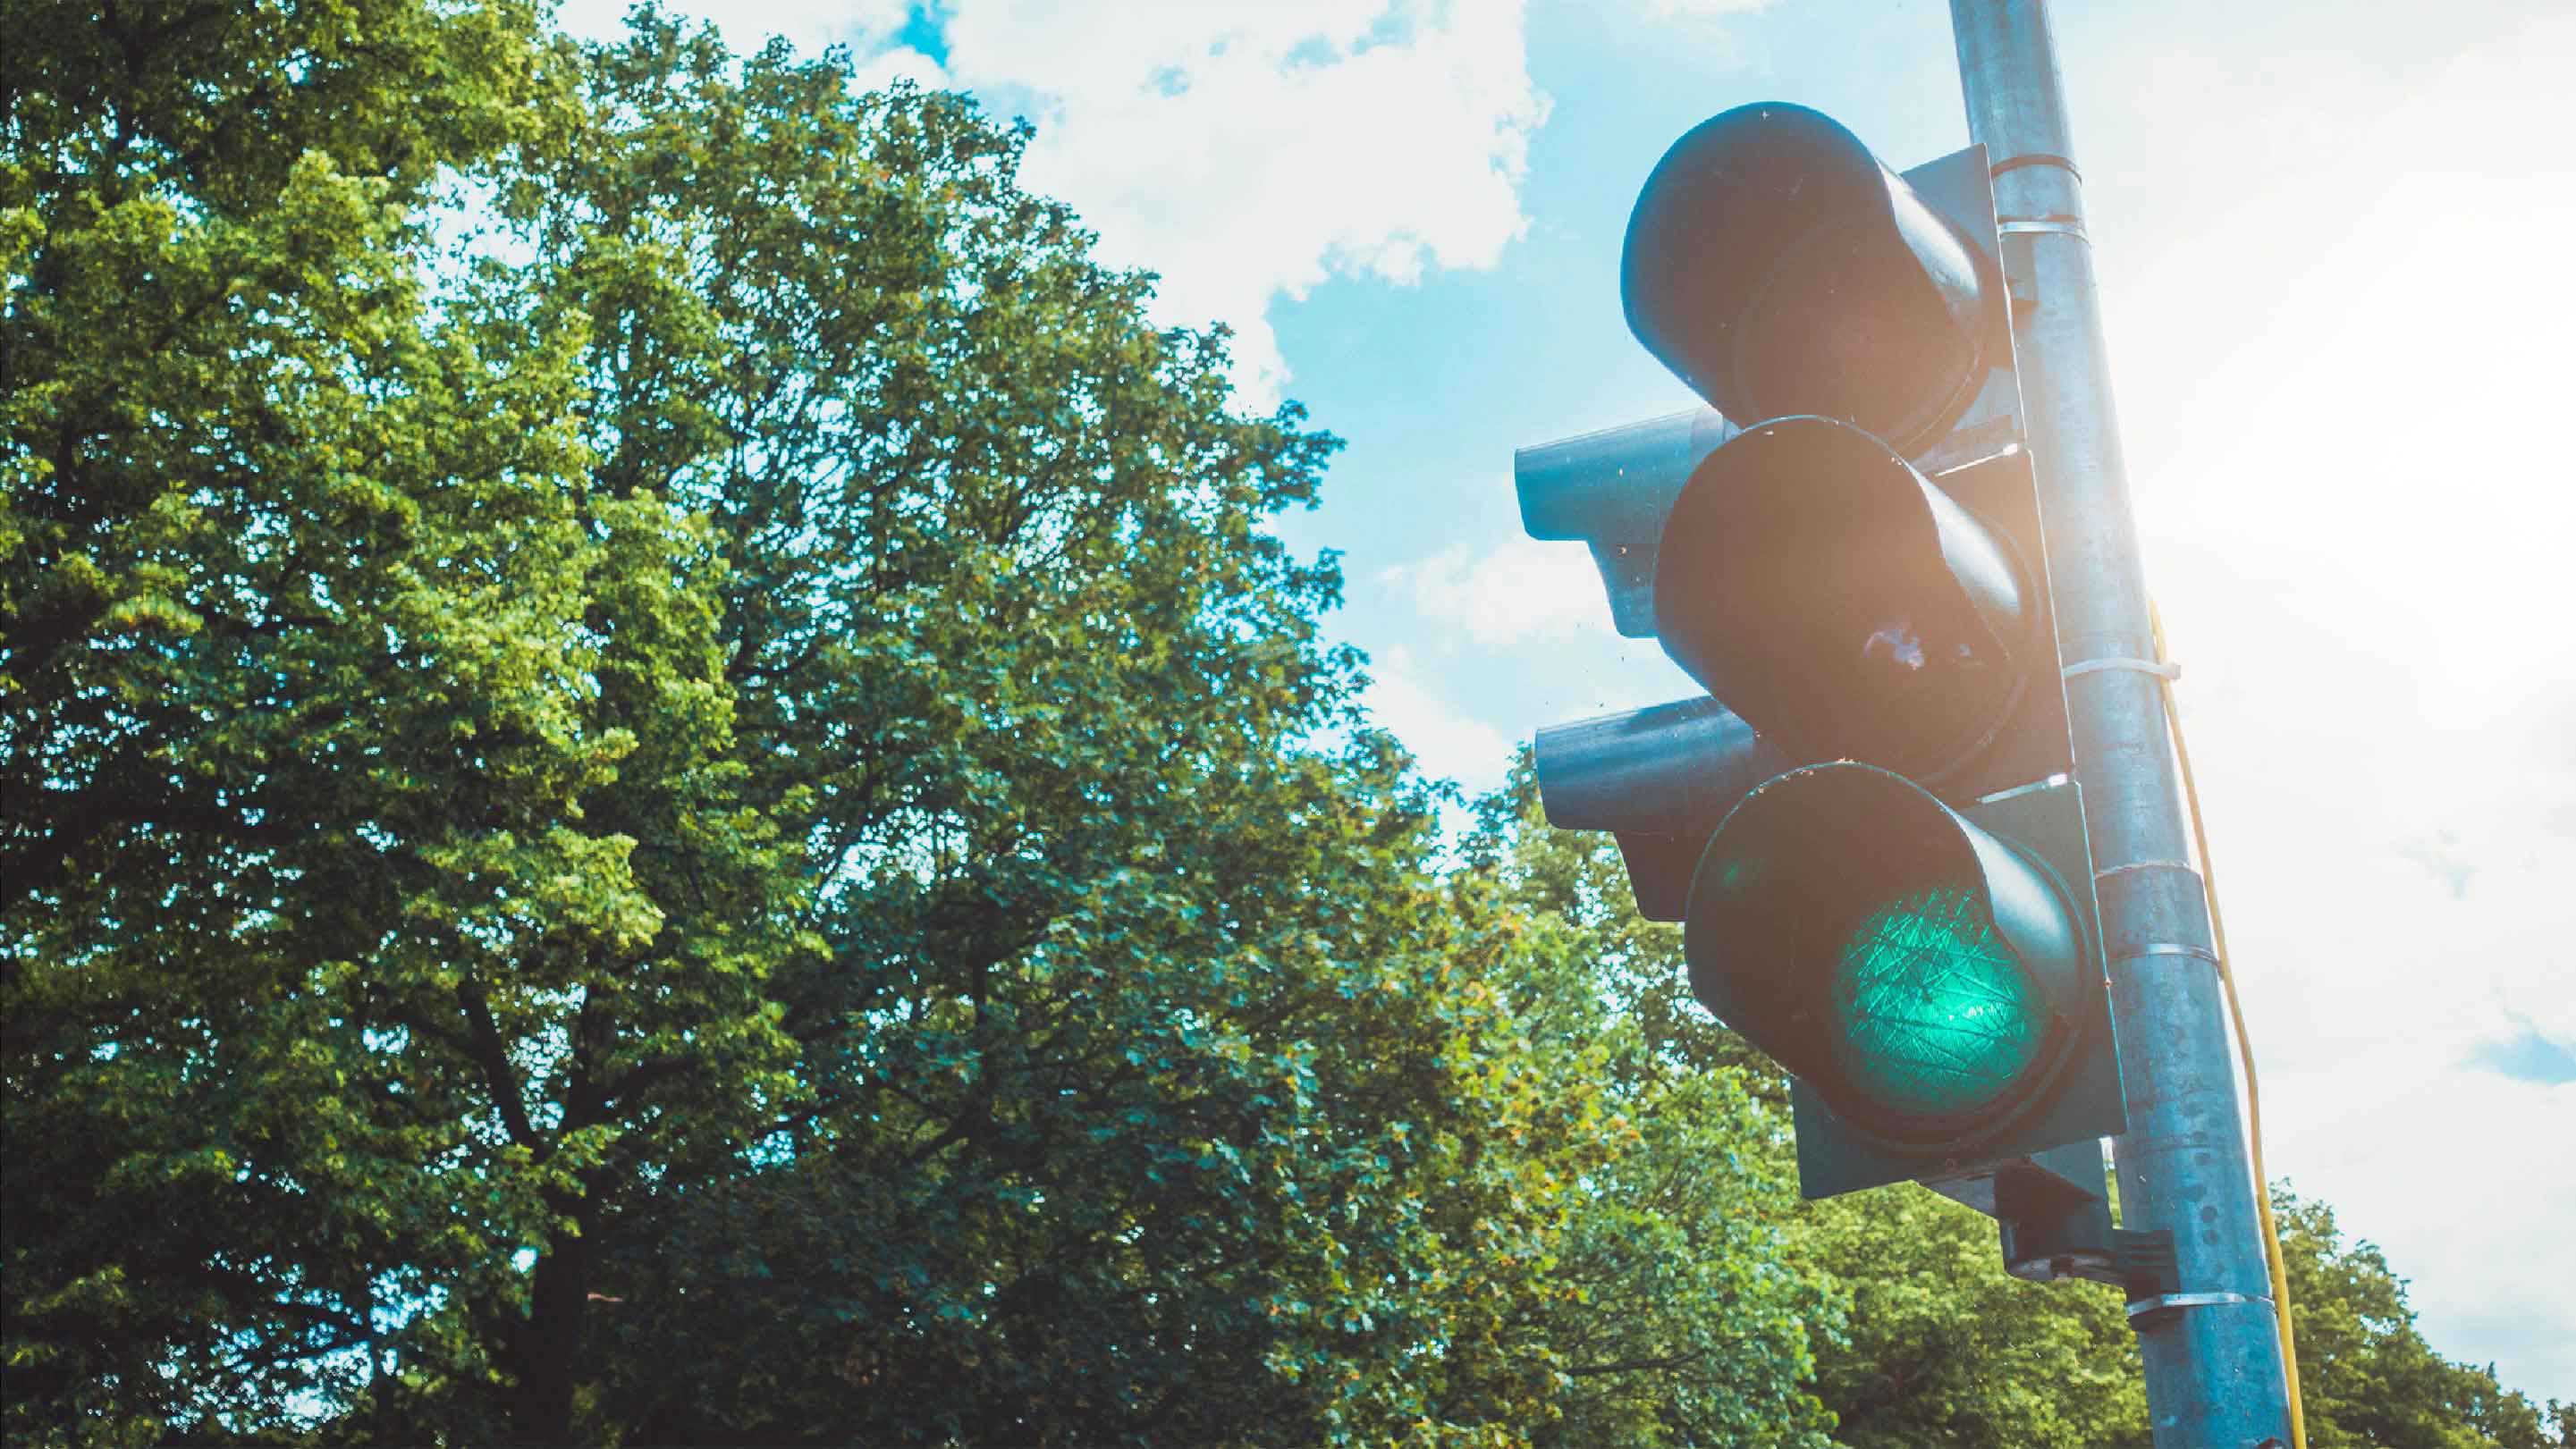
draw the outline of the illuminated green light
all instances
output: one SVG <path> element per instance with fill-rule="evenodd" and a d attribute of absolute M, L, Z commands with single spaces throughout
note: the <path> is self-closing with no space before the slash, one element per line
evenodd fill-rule
<path fill-rule="evenodd" d="M 1933 1116 L 1973 1111 L 1995 1102 L 2035 1062 L 2042 1041 L 2045 1007 L 2010 950 L 1965 891 L 1936 886 L 1904 896 L 1860 920 L 1841 947 L 1833 981 L 1833 1006 L 1839 1018 L 1835 1046 L 1846 1077 L 1861 1094 L 1899 1114 Z"/>

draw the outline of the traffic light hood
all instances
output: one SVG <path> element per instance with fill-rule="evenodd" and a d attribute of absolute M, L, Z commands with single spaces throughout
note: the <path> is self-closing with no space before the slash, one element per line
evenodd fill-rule
<path fill-rule="evenodd" d="M 1808 108 L 1773 101 L 1736 108 L 1704 122 L 1677 141 L 1652 172 L 1630 217 L 1622 258 L 1622 294 L 1629 327 L 1648 349 L 1724 415 L 1742 421 L 1811 413 L 1850 420 L 1910 453 L 1961 414 L 1982 381 L 1990 331 L 1989 300 L 1999 289 L 1995 265 L 1840 124 Z"/>

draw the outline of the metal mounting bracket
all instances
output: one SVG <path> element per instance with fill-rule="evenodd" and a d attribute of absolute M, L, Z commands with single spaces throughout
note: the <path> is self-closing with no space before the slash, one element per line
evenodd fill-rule
<path fill-rule="evenodd" d="M 2123 1286 L 2134 1317 L 2141 1302 L 2165 1301 L 2175 1296 L 2180 1287 L 2174 1235 L 2169 1227 L 2150 1230 L 2115 1229 L 2112 1234 L 2112 1273 Z"/>

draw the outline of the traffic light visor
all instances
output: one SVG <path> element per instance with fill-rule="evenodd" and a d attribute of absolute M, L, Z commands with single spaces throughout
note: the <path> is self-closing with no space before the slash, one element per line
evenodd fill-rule
<path fill-rule="evenodd" d="M 1895 1141 L 1953 1140 L 2005 1122 L 2047 1084 L 2072 1038 L 2067 1016 L 2079 994 L 2087 956 L 2068 898 L 2044 866 L 1975 826 L 1905 779 L 1870 766 L 1846 762 L 1790 772 L 1747 796 L 1718 829 L 1693 879 L 1684 947 L 1695 992 L 1712 1011 L 1810 1085 L 1850 1122 Z"/>
<path fill-rule="evenodd" d="M 1774 102 L 1740 107 L 1711 118 L 1679 139 L 1652 172 L 1632 213 L 1623 247 L 1622 295 L 1629 326 L 1643 344 L 1722 413 L 1743 423 L 1798 413 L 1842 417 L 1911 451 L 1952 422 L 1974 394 L 1985 369 L 1996 267 L 1846 129 L 1809 108 Z"/>

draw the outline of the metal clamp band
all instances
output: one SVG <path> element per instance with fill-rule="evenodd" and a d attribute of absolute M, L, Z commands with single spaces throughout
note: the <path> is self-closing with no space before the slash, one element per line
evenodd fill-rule
<path fill-rule="evenodd" d="M 2181 671 L 2178 663 L 2131 657 L 2106 657 L 2076 662 L 2062 667 L 2061 677 L 2069 679 L 2085 674 L 2108 670 L 2126 670 L 2145 673 L 2169 680 L 2178 679 Z"/>
<path fill-rule="evenodd" d="M 2271 1298 L 2227 1292 L 2166 1294 L 2127 1303 L 2127 1316 L 2133 1319 L 2158 1311 L 2237 1304 L 2261 1304 L 2268 1309 L 2273 1306 Z"/>
<path fill-rule="evenodd" d="M 2025 153 L 1994 163 L 1990 168 L 1990 175 L 1998 177 L 2013 170 L 2037 166 L 2050 166 L 2063 169 L 2081 181 L 2083 173 L 2067 156 L 2050 153 Z"/>
<path fill-rule="evenodd" d="M 2147 957 L 2174 956 L 2198 959 L 2215 966 L 2219 964 L 2219 958 L 2211 948 L 2178 943 L 2151 943 L 2126 948 L 2112 955 L 2113 964 Z"/>
<path fill-rule="evenodd" d="M 2175 860 L 2142 860 L 2099 870 L 2094 873 L 2094 878 L 2097 882 L 2129 872 L 2156 870 L 2172 871 L 2197 876 L 2198 872 L 2187 862 Z"/>
<path fill-rule="evenodd" d="M 1998 222 L 1998 231 L 2003 234 L 2050 234 L 2067 236 L 2089 244 L 2089 236 L 2079 220 L 2050 218 L 2046 219 L 2009 219 Z"/>

